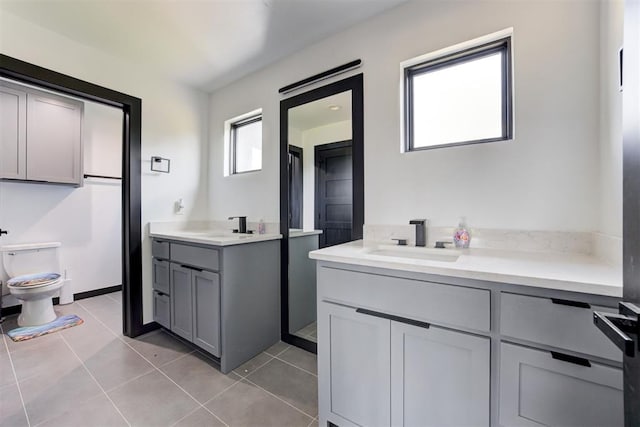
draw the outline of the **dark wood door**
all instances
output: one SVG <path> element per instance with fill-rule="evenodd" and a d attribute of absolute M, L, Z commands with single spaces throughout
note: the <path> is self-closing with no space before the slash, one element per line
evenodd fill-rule
<path fill-rule="evenodd" d="M 316 184 L 315 207 L 316 229 L 324 231 L 320 236 L 319 243 L 320 248 L 347 242 L 352 240 L 353 206 L 353 174 L 352 145 L 351 141 L 345 141 L 317 146 L 315 148 Z"/>

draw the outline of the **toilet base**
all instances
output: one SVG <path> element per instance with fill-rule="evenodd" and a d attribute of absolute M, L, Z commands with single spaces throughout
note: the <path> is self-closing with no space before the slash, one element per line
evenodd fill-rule
<path fill-rule="evenodd" d="M 41 298 L 43 299 L 22 300 L 22 311 L 18 318 L 18 324 L 20 327 L 29 326 L 39 326 L 51 322 L 57 318 L 56 314 L 53 308 L 53 302 L 51 297 Z"/>

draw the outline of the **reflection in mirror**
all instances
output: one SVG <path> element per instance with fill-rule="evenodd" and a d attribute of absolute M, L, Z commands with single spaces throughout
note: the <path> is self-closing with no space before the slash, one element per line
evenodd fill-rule
<path fill-rule="evenodd" d="M 308 257 L 309 251 L 346 242 L 352 240 L 353 203 L 352 108 L 352 91 L 349 90 L 291 108 L 288 112 L 288 144 L 289 236 L 289 333 L 316 342 L 316 275 L 315 262 Z"/>

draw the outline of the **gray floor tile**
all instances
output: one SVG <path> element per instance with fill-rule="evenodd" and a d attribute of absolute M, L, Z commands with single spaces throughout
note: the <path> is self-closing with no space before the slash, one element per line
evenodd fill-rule
<path fill-rule="evenodd" d="M 60 337 L 58 333 L 53 333 L 30 339 L 30 340 L 14 342 L 7 334 L 11 330 L 19 327 L 17 323 L 17 314 L 6 318 L 4 322 L 1 325 L 5 337 L 9 352 L 13 353 L 30 349 L 31 348 L 38 348 L 48 342 L 55 341 L 59 341 Z"/>
<path fill-rule="evenodd" d="M 129 342 L 130 345 L 156 366 L 161 366 L 172 361 L 185 354 L 192 352 L 192 349 L 177 339 L 165 332 L 158 330 L 137 338 Z"/>
<path fill-rule="evenodd" d="M 233 372 L 243 377 L 248 375 L 253 372 L 258 368 L 271 360 L 273 357 L 265 353 L 261 353 L 237 368 L 233 370 Z"/>
<path fill-rule="evenodd" d="M 17 378 L 19 382 L 39 375 L 57 373 L 61 375 L 78 367 L 80 363 L 65 342 L 61 338 L 54 341 L 47 341 L 41 342 L 42 345 L 38 347 L 30 347 L 26 350 L 23 350 L 16 353 L 12 353 L 12 358 Z M 30 341 L 36 341 L 44 337 L 38 337 Z"/>
<path fill-rule="evenodd" d="M 317 377 L 279 360 L 274 359 L 247 377 L 247 379 L 293 405 L 307 414 L 313 417 L 317 416 L 317 403 L 318 399 L 317 388 Z"/>
<path fill-rule="evenodd" d="M 305 427 L 311 422 L 312 418 L 305 415 L 275 397 L 255 386 L 243 381 L 230 388 L 205 406 L 230 426 L 260 426 L 264 427 L 271 426 Z"/>
<path fill-rule="evenodd" d="M 197 352 L 194 352 L 165 365 L 160 368 L 163 372 L 201 403 L 205 403 L 213 397 L 238 381 L 241 377 L 233 373 L 226 375 L 220 372 L 211 360 Z"/>
<path fill-rule="evenodd" d="M 310 423 L 309 427 L 318 427 L 319 425 L 319 421 L 317 418 L 315 419 Z"/>
<path fill-rule="evenodd" d="M 85 365 L 98 382 L 105 390 L 109 390 L 118 386 L 130 380 L 135 377 L 149 372 L 154 369 L 152 365 L 145 360 L 127 345 L 119 341 L 109 344 L 91 357 L 84 359 Z"/>
<path fill-rule="evenodd" d="M 290 345 L 285 343 L 281 341 L 278 342 L 264 352 L 273 356 L 277 356 L 284 351 L 290 347 Z"/>
<path fill-rule="evenodd" d="M 285 351 L 278 356 L 278 358 L 283 360 L 305 370 L 317 375 L 317 356 L 314 354 L 301 349 L 296 347 L 291 347 Z"/>
<path fill-rule="evenodd" d="M 122 291 L 117 291 L 106 295 L 116 301 L 118 304 L 122 304 Z"/>
<path fill-rule="evenodd" d="M 219 420 L 209 412 L 202 408 L 196 409 L 196 411 L 184 418 L 174 425 L 174 427 L 221 427 L 226 425 Z"/>
<path fill-rule="evenodd" d="M 0 426 L 15 427 L 29 426 L 19 394 L 17 384 L 11 384 L 0 388 Z"/>
<path fill-rule="evenodd" d="M 65 412 L 73 410 L 87 401 L 103 393 L 95 382 L 82 366 L 78 366 L 70 371 L 64 371 L 48 372 L 20 382 L 20 386 L 30 421 L 34 425 Z"/>
<path fill-rule="evenodd" d="M 114 427 L 127 426 L 128 424 L 111 402 L 104 394 L 100 395 L 57 416 L 49 419 L 37 427 L 84 427 L 92 425 L 103 427 Z"/>
<path fill-rule="evenodd" d="M 16 380 L 13 371 L 10 359 L 8 355 L 4 354 L 5 355 L 0 355 L 0 387 L 16 383 Z M 0 340 L 0 344 L 5 345 L 1 342 Z M 1 400 L 1 394 L 0 397 Z"/>
<path fill-rule="evenodd" d="M 128 421 L 135 426 L 168 426 L 178 421 L 198 406 L 196 402 L 158 371 L 154 371 L 109 392 L 109 396 Z"/>

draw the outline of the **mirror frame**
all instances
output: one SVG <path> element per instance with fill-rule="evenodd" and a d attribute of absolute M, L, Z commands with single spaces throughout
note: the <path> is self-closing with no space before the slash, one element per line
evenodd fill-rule
<path fill-rule="evenodd" d="M 354 240 L 362 239 L 364 219 L 364 125 L 363 102 L 363 74 L 361 73 L 292 97 L 284 99 L 280 102 L 280 227 L 282 236 L 281 245 L 281 339 L 285 342 L 317 354 L 317 343 L 289 333 L 289 225 L 288 220 L 289 202 L 288 179 L 288 113 L 289 109 L 333 95 L 347 91 L 352 91 L 352 133 L 353 189 L 352 236 Z"/>

